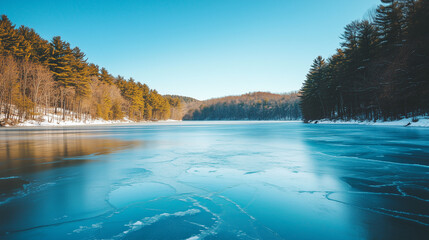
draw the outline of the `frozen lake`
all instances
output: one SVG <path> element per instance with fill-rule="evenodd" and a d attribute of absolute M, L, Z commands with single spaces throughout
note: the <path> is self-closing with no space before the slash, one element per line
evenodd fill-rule
<path fill-rule="evenodd" d="M 0 239 L 310 239 L 429 239 L 429 128 L 416 128 L 354 125 L 311 125 L 287 122 L 186 122 L 158 124 L 56 128 L 0 129 Z"/>

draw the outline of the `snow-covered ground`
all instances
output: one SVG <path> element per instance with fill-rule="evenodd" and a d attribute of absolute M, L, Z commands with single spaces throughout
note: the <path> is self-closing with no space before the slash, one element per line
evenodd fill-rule
<path fill-rule="evenodd" d="M 33 120 L 28 120 L 22 123 L 17 124 L 16 126 L 24 126 L 28 127 L 37 126 L 71 126 L 92 125 L 112 125 L 123 124 L 144 123 L 150 123 L 153 121 L 144 121 L 136 122 L 128 119 L 118 120 L 112 120 L 96 119 L 92 119 L 90 120 L 79 120 L 53 121 L 54 122 L 43 121 L 41 122 Z M 169 120 L 165 120 L 155 121 L 158 122 L 178 122 L 178 120 L 168 119 Z"/>
<path fill-rule="evenodd" d="M 57 121 L 59 120 L 48 121 L 45 117 L 44 121 L 28 120 L 22 123 L 19 123 L 15 126 L 69 126 L 86 125 L 90 125 L 109 124 L 128 123 L 132 123 L 133 121 L 127 119 L 123 120 L 108 120 L 100 119 L 80 120 L 67 120 L 63 121 L 61 120 Z"/>
<path fill-rule="evenodd" d="M 71 126 L 94 125 L 103 125 L 132 124 L 137 122 L 131 120 L 127 118 L 120 120 L 115 120 L 93 119 L 88 118 L 80 119 L 72 118 L 68 115 L 65 120 L 62 120 L 62 115 L 48 114 L 41 116 L 37 117 L 37 120 L 26 120 L 23 122 L 18 123 L 13 127 L 26 127 L 49 126 Z M 167 120 L 161 120 L 156 122 L 178 122 L 178 120 L 169 119 Z M 153 121 L 143 121 L 138 123 L 144 123 L 144 122 L 148 123 Z M 4 118 L 0 113 L 0 120 Z M 7 128 L 10 125 L 6 125 Z"/>
<path fill-rule="evenodd" d="M 45 115 L 36 116 L 35 120 L 26 120 L 22 122 L 17 123 L 13 126 L 19 127 L 20 126 L 66 126 L 89 125 L 108 124 L 129 123 L 134 122 L 128 119 L 116 120 L 93 119 L 84 116 L 83 119 L 74 118 L 70 116 L 66 116 L 66 120 L 62 120 L 62 115 L 49 113 Z M 5 118 L 4 114 L 0 114 L 0 120 Z M 6 124 L 7 127 L 11 125 Z"/>
<path fill-rule="evenodd" d="M 414 118 L 414 122 L 412 118 L 405 118 L 400 120 L 388 121 L 377 120 L 376 122 L 372 121 L 368 121 L 350 120 L 349 121 L 343 120 L 330 120 L 324 119 L 310 122 L 310 123 L 325 124 L 354 124 L 371 125 L 375 125 L 396 126 L 402 126 L 425 127 L 429 127 L 429 116 L 421 116 Z"/>

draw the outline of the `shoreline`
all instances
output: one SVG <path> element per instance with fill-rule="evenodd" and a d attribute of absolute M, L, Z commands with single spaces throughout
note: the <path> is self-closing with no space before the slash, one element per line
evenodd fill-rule
<path fill-rule="evenodd" d="M 45 122 L 37 122 L 33 120 L 28 121 L 14 125 L 9 125 L 0 127 L 0 129 L 4 129 L 29 128 L 46 128 L 77 127 L 84 127 L 89 126 L 87 127 L 100 126 L 110 126 L 133 125 L 149 124 L 156 123 L 170 123 L 181 122 L 181 120 L 173 120 L 173 119 L 154 121 L 143 121 L 137 122 L 129 120 L 101 120 L 97 119 L 99 120 L 95 120 L 84 122 L 83 121 L 77 122 L 70 121 L 52 122 L 53 123 Z"/>
<path fill-rule="evenodd" d="M 216 122 L 223 123 L 256 122 L 275 123 L 280 122 L 301 123 L 305 123 L 301 120 L 176 120 L 172 119 L 153 121 L 144 121 L 136 122 L 128 119 L 120 120 L 104 120 L 98 119 L 85 122 L 83 121 L 64 121 L 48 123 L 50 122 L 39 122 L 32 120 L 17 124 L 18 125 L 0 127 L 0 129 L 23 128 L 47 128 L 54 127 L 52 128 L 61 127 L 82 127 L 105 126 L 115 126 L 138 125 L 160 124 L 177 123 L 212 123 Z M 349 125 L 347 124 L 360 125 L 389 126 L 400 127 L 429 127 L 429 116 L 421 116 L 414 118 L 418 120 L 414 123 L 412 118 L 405 118 L 400 120 L 388 121 L 383 121 L 379 120 L 375 121 L 365 120 L 331 120 L 327 119 L 315 120 L 310 121 L 305 124 L 320 124 L 324 125 L 333 124 Z"/>
<path fill-rule="evenodd" d="M 376 120 L 378 121 L 368 120 L 333 120 L 325 119 L 309 121 L 308 124 L 348 124 L 365 125 L 386 126 L 390 126 L 413 127 L 429 127 L 429 116 L 420 116 L 413 118 L 417 120 L 418 121 L 413 121 L 412 117 L 408 118 L 404 118 L 399 120 L 388 121 Z"/>
<path fill-rule="evenodd" d="M 24 122 L 17 125 L 0 127 L 0 129 L 12 129 L 39 128 L 52 128 L 75 127 L 79 127 L 112 126 L 123 126 L 160 124 L 179 124 L 177 123 L 186 124 L 193 124 L 197 123 L 201 124 L 216 123 L 220 124 L 227 123 L 238 123 L 242 122 L 255 123 L 273 123 L 284 122 L 299 123 L 303 123 L 302 120 L 176 120 L 172 119 L 153 121 L 142 121 L 138 122 L 132 121 L 127 119 L 127 120 L 118 121 L 108 120 L 100 120 L 85 122 L 74 122 L 70 121 L 55 123 L 48 123 L 44 122 L 38 123 L 30 122 L 34 120 Z"/>

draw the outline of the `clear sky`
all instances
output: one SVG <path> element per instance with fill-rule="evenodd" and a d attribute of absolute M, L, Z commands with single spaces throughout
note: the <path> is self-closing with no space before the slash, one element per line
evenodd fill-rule
<path fill-rule="evenodd" d="M 35 29 L 44 39 L 59 35 L 73 46 L 79 46 L 86 54 L 89 61 L 107 69 L 111 74 L 131 77 L 156 89 L 162 94 L 175 94 L 193 97 L 201 100 L 256 91 L 266 91 L 281 93 L 299 89 L 314 58 L 318 56 L 329 57 L 339 47 L 340 37 L 345 25 L 356 19 L 362 19 L 369 10 L 375 8 L 379 4 L 379 0 L 171 0 L 132 1 L 128 0 L 111 1 L 107 0 L 77 0 L 71 1 L 55 0 L 51 1 L 35 0 L 30 1 L 0 0 L 0 14 L 6 14 L 16 26 L 25 25 Z"/>

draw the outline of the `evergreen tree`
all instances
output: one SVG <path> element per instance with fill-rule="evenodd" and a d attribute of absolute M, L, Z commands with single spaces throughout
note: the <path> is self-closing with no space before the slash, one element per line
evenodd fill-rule
<path fill-rule="evenodd" d="M 66 42 L 61 40 L 61 39 L 58 35 L 52 39 L 51 46 L 51 53 L 48 62 L 50 68 L 54 75 L 54 79 L 60 83 L 62 87 L 74 86 L 75 82 L 75 77 L 73 71 L 72 63 L 74 58 L 72 51 L 70 48 L 70 44 Z"/>
<path fill-rule="evenodd" d="M 111 76 L 105 68 L 101 68 L 100 75 L 100 79 L 101 81 L 109 84 L 113 84 L 114 83 L 114 79 L 113 76 Z"/>
<path fill-rule="evenodd" d="M 321 88 L 323 87 L 324 72 L 326 65 L 325 60 L 319 55 L 314 61 L 307 76 L 302 88 L 301 93 L 301 105 L 303 110 L 302 114 L 304 119 L 319 119 L 326 115 L 326 111 L 322 96 L 323 93 Z"/>
<path fill-rule="evenodd" d="M 73 73 L 72 75 L 74 79 L 74 84 L 76 91 L 77 96 L 80 97 L 84 97 L 88 95 L 90 90 L 89 86 L 90 78 L 90 71 L 89 67 L 85 58 L 85 54 L 77 47 L 76 47 L 72 50 L 73 58 L 72 66 L 73 68 Z"/>
<path fill-rule="evenodd" d="M 3 55 L 11 55 L 15 56 L 15 54 L 20 50 L 18 50 L 21 39 L 19 39 L 19 37 L 15 28 L 15 27 L 6 15 L 2 15 L 0 19 L 0 34 L 1 40 L 0 38 L 1 47 Z"/>
<path fill-rule="evenodd" d="M 47 41 L 42 39 L 33 29 L 23 26 L 22 26 L 18 28 L 18 34 L 21 35 L 26 42 L 31 45 L 31 48 L 27 48 L 30 50 L 29 55 L 29 60 L 36 62 L 42 63 L 43 65 L 47 65 L 47 62 L 49 58 L 50 49 L 49 44 Z"/>

